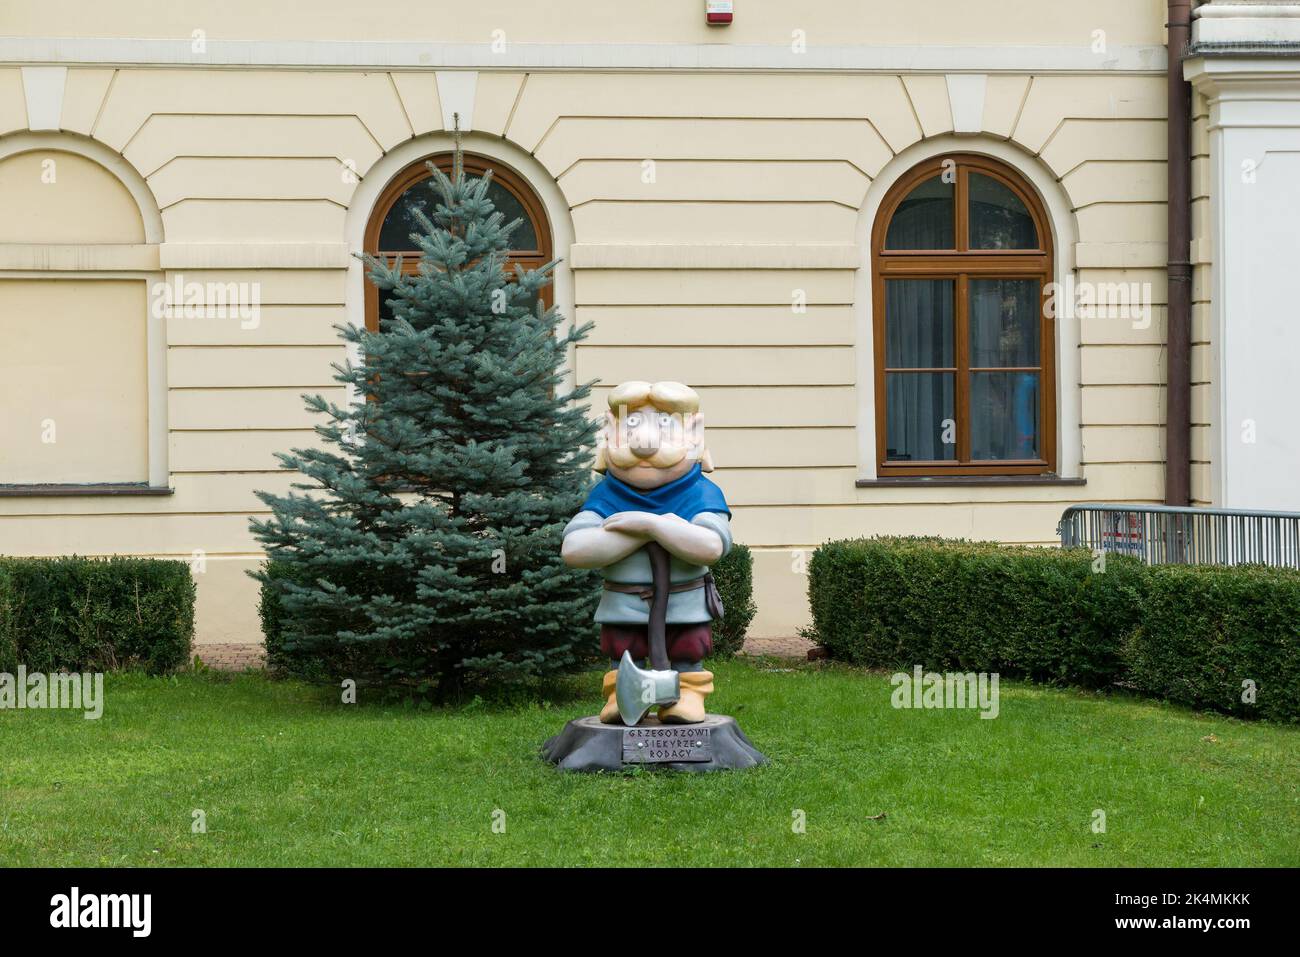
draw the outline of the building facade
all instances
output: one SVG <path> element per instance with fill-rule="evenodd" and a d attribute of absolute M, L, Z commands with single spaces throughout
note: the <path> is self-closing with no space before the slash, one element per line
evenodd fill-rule
<path fill-rule="evenodd" d="M 595 325 L 570 362 L 577 381 L 597 380 L 596 402 L 621 379 L 681 379 L 700 391 L 719 481 L 735 509 L 734 533 L 755 551 L 756 635 L 791 635 L 806 619 L 806 555 L 828 538 L 898 533 L 1051 544 L 1063 508 L 1082 501 L 1158 503 L 1166 498 L 1169 121 L 1165 0 L 926 2 L 910 14 L 884 2 L 737 0 L 731 25 L 708 27 L 704 0 L 628 5 L 510 0 L 469 9 L 434 0 L 397 0 L 367 17 L 343 0 L 140 2 L 127 15 L 99 3 L 47 0 L 0 11 L 0 321 L 9 347 L 0 359 L 0 553 L 142 554 L 192 559 L 199 588 L 198 642 L 257 641 L 255 491 L 290 485 L 272 454 L 316 441 L 301 393 L 343 398 L 330 366 L 346 357 L 334 326 L 376 322 L 382 308 L 353 252 L 399 253 L 407 246 L 403 199 L 459 136 L 474 168 L 496 170 L 498 203 L 525 220 L 516 257 L 525 264 L 561 257 L 552 298 L 566 316 Z M 1194 87 L 1191 114 L 1190 498 L 1193 504 L 1300 509 L 1300 445 L 1285 396 L 1300 337 L 1286 294 L 1300 210 L 1300 4 L 1200 4 L 1185 70 Z"/>

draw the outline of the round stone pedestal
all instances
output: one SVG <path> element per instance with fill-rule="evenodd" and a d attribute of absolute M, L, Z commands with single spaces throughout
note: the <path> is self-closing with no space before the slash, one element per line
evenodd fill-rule
<path fill-rule="evenodd" d="M 747 739 L 733 718 L 723 715 L 708 715 L 702 723 L 683 725 L 664 725 L 651 715 L 632 727 L 616 724 L 602 724 L 595 715 L 570 721 L 560 734 L 547 740 L 541 748 L 544 759 L 564 770 L 585 771 L 615 771 L 634 766 L 665 767 L 675 770 L 697 772 L 746 768 L 767 763 L 767 759 Z"/>

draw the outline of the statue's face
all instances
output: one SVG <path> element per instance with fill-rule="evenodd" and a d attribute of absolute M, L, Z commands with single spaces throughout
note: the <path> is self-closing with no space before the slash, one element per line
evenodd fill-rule
<path fill-rule="evenodd" d="M 647 404 L 626 410 L 622 416 L 616 416 L 613 411 L 606 413 L 605 452 L 608 473 L 631 486 L 647 490 L 657 488 L 683 476 L 699 461 L 703 452 L 703 419 L 700 413 L 667 413 Z"/>

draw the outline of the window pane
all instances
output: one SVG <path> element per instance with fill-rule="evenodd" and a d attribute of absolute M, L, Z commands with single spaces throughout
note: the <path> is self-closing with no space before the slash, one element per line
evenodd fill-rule
<path fill-rule="evenodd" d="M 488 196 L 496 210 L 503 215 L 503 226 L 518 218 L 522 220 L 510 236 L 510 245 L 513 250 L 531 251 L 539 249 L 538 240 L 535 226 L 523 205 L 516 196 L 495 180 L 489 185 Z"/>
<path fill-rule="evenodd" d="M 983 174 L 971 172 L 968 179 L 969 199 L 969 245 L 971 249 L 1039 249 L 1035 226 L 1028 210 L 1016 194 L 1001 182 Z"/>
<path fill-rule="evenodd" d="M 971 374 L 971 456 L 976 460 L 1040 459 L 1039 446 L 1039 373 L 976 372 Z"/>
<path fill-rule="evenodd" d="M 422 232 L 413 214 L 416 209 L 430 217 L 437 206 L 438 199 L 431 179 L 424 179 L 407 188 L 397 200 L 387 214 L 381 227 L 378 248 L 382 251 L 405 251 L 415 249 L 415 245 L 409 234 Z"/>
<path fill-rule="evenodd" d="M 978 367 L 1040 366 L 1040 285 L 1038 279 L 971 279 L 969 283 L 970 366 Z"/>
<path fill-rule="evenodd" d="M 886 308 L 885 331 L 887 368 L 954 367 L 954 280 L 906 279 L 886 281 Z"/>
<path fill-rule="evenodd" d="M 886 373 L 887 460 L 895 462 L 953 460 L 956 454 L 954 373 Z"/>
<path fill-rule="evenodd" d="M 944 182 L 941 176 L 935 176 L 914 188 L 896 209 L 887 231 L 885 248 L 896 250 L 937 249 L 955 249 L 954 184 Z"/>
<path fill-rule="evenodd" d="M 410 238 L 411 233 L 420 233 L 421 229 L 412 211 L 417 209 L 429 217 L 442 199 L 431 177 L 414 184 L 403 192 L 385 218 L 380 230 L 379 250 L 393 252 L 413 250 L 417 248 Z M 518 217 L 523 220 L 511 235 L 512 249 L 530 251 L 539 249 L 536 229 L 519 200 L 501 184 L 493 181 L 488 190 L 488 197 L 507 223 Z"/>

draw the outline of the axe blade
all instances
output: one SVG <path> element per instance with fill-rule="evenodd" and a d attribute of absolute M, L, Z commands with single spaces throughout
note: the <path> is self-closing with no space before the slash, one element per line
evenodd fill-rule
<path fill-rule="evenodd" d="M 647 670 L 639 668 L 626 649 L 618 665 L 615 692 L 616 702 L 623 721 L 628 726 L 635 726 L 652 706 L 675 703 L 680 698 L 680 678 L 676 671 Z"/>

